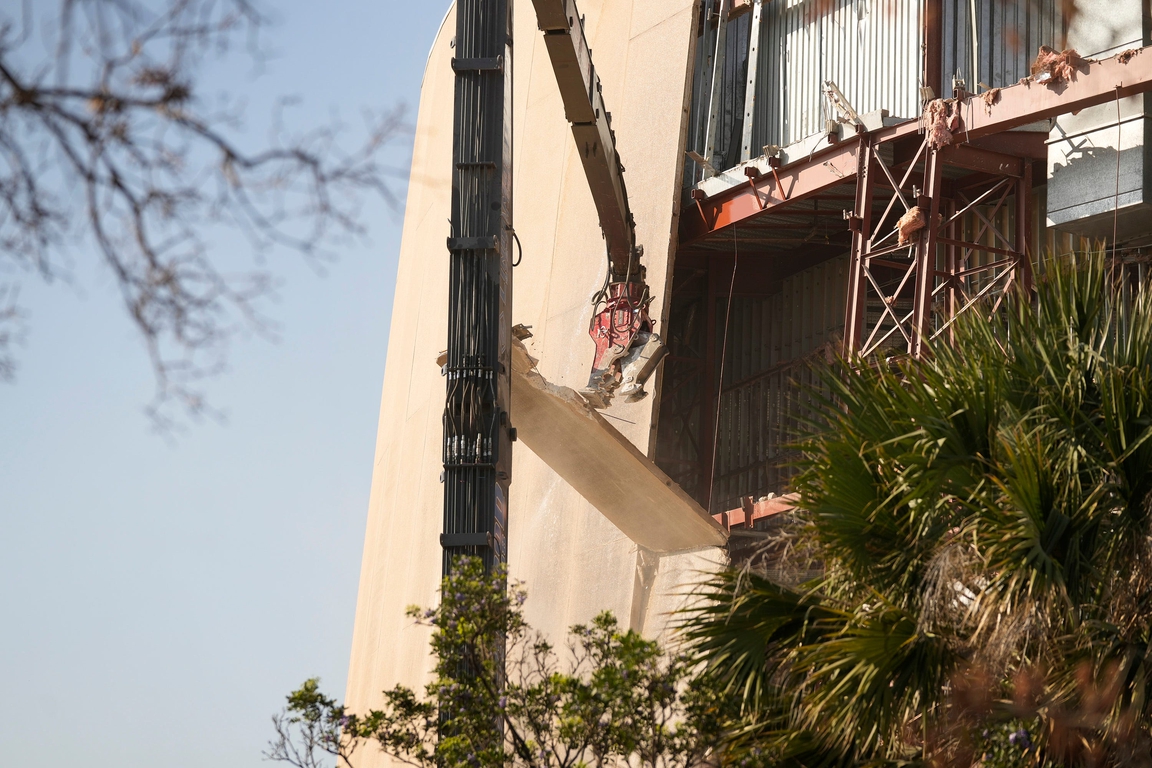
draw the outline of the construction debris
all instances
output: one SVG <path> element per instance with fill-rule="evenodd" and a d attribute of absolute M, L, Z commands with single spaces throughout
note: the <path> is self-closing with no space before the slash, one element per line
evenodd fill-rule
<path fill-rule="evenodd" d="M 677 552 L 725 545 L 728 533 L 713 517 L 574 390 L 546 381 L 523 343 L 515 339 L 511 346 L 512 399 L 516 404 L 515 421 L 518 437 L 535 455 L 638 546 L 657 553 Z"/>
<path fill-rule="evenodd" d="M 899 235 L 899 245 L 904 245 L 912 241 L 915 234 L 926 227 L 927 223 L 927 219 L 924 213 L 919 206 L 913 206 L 899 220 L 897 224 Z"/>
<path fill-rule="evenodd" d="M 950 121 L 950 105 L 942 99 L 937 99 L 928 103 L 923 118 L 924 127 L 927 134 L 929 148 L 938 149 L 952 143 L 952 132 L 956 126 L 952 123 L 958 123 L 958 115 Z"/>
<path fill-rule="evenodd" d="M 1048 46 L 1041 46 L 1037 56 L 1031 67 L 1031 75 L 1036 82 L 1054 86 L 1072 79 L 1076 69 L 1080 67 L 1084 60 L 1075 50 L 1069 49 L 1059 52 Z"/>
<path fill-rule="evenodd" d="M 985 91 L 981 96 L 986 108 L 988 114 L 991 114 L 991 108 L 1000 101 L 1001 88 L 992 88 L 992 89 Z"/>
<path fill-rule="evenodd" d="M 733 0 L 732 6 L 727 20 L 730 22 L 753 10 L 753 0 Z"/>

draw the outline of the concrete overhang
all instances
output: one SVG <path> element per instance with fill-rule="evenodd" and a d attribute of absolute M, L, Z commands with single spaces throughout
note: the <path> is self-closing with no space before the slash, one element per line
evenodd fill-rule
<path fill-rule="evenodd" d="M 572 389 L 548 382 L 536 369 L 536 361 L 516 338 L 511 351 L 511 406 L 518 439 L 631 540 L 655 553 L 666 554 L 727 545 L 728 531 L 664 472 Z M 436 365 L 447 363 L 447 353 L 441 352 Z"/>
<path fill-rule="evenodd" d="M 729 532 L 571 388 L 550 384 L 536 369 L 536 363 L 519 339 L 512 339 L 512 419 L 519 440 L 639 547 L 662 554 L 725 546 Z M 443 365 L 447 357 L 442 353 L 436 364 Z"/>
<path fill-rule="evenodd" d="M 514 341 L 512 352 L 512 420 L 520 440 L 633 542 L 656 553 L 666 553 L 726 545 L 728 532 L 620 432 L 570 388 L 551 384 L 536 370 L 536 363 L 520 341 Z"/>

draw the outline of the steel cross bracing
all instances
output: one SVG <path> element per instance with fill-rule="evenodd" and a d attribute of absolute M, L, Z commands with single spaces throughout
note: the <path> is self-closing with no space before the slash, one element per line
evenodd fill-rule
<path fill-rule="evenodd" d="M 980 300 L 995 297 L 989 312 L 996 313 L 1015 286 L 1030 290 L 1029 230 L 1032 177 L 1030 161 L 969 146 L 931 148 L 926 137 L 905 169 L 889 166 L 868 136 L 863 138 L 858 175 L 856 208 L 848 218 L 853 237 L 845 326 L 846 348 L 865 357 L 881 351 L 920 357 L 927 343 L 950 330 L 958 316 L 986 304 Z M 917 208 L 927 225 L 901 244 L 898 221 Z M 1010 236 L 993 222 L 1012 196 L 1015 216 Z M 970 241 L 959 239 L 958 226 L 966 217 L 980 224 Z M 943 176 L 946 166 L 974 173 L 950 183 Z M 874 202 L 878 193 L 886 203 L 878 218 L 874 218 Z M 920 169 L 923 187 L 910 186 Z"/>
<path fill-rule="evenodd" d="M 1029 81 L 1001 89 L 988 101 L 969 94 L 949 102 L 957 116 L 952 145 L 936 150 L 921 142 L 917 156 L 907 163 L 884 162 L 881 150 L 919 138 L 923 131 L 918 119 L 853 136 L 795 162 L 783 164 L 776 157 L 760 157 L 722 175 L 728 186 L 716 192 L 716 178 L 700 184 L 680 216 L 680 244 L 704 247 L 732 236 L 728 230 L 741 222 L 794 210 L 799 202 L 822 198 L 850 183 L 855 185 L 854 205 L 848 217 L 853 241 L 844 339 L 849 349 L 867 354 L 891 350 L 901 354 L 919 355 L 928 341 L 951 332 L 955 319 L 994 295 L 993 312 L 1016 287 L 1029 288 L 1031 279 L 1028 243 L 1033 155 L 1016 156 L 980 149 L 972 143 L 995 135 L 1009 148 L 1020 135 L 1006 133 L 1034 123 L 1152 90 L 1152 46 L 1081 65 L 1072 79 L 1053 87 Z M 904 246 L 897 243 L 896 220 L 915 205 L 920 207 L 928 225 Z M 1011 233 L 995 225 L 995 212 L 1011 205 L 1015 215 Z M 970 241 L 961 239 L 957 225 L 965 218 L 978 221 L 978 232 Z M 969 183 L 946 178 L 945 169 L 967 171 Z M 886 193 L 878 211 L 874 197 Z"/>
<path fill-rule="evenodd" d="M 683 209 L 679 226 L 680 244 L 685 245 L 700 241 L 741 222 L 823 194 L 836 187 L 855 180 L 864 136 L 868 136 L 875 147 L 920 134 L 919 120 L 915 119 L 845 139 L 828 148 L 805 154 L 802 160 L 776 166 L 769 157 L 761 157 L 738 169 L 727 171 L 729 186 L 721 192 L 705 195 L 702 189 L 695 190 L 692 204 Z M 954 141 L 965 144 L 1058 116 L 1152 90 L 1152 45 L 1133 54 L 1120 54 L 1108 59 L 1083 64 L 1074 79 L 1055 88 L 1031 82 L 1001 88 L 994 103 L 986 104 L 979 96 L 967 95 L 958 102 L 959 122 Z"/>

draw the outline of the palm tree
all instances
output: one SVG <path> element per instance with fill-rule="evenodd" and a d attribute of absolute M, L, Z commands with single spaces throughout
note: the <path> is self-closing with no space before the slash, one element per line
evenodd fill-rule
<path fill-rule="evenodd" d="M 780 583 L 752 572 L 728 571 L 709 581 L 700 603 L 685 616 L 684 634 L 710 673 L 743 701 L 744 719 L 734 726 L 730 755 L 785 765 L 1144 765 L 1150 753 L 1152 661 L 1152 292 L 1115 281 L 1104 256 L 1097 254 L 1053 263 L 1039 278 L 1036 295 L 990 321 L 973 313 L 957 324 L 954 346 L 937 345 L 927 359 L 882 366 L 842 359 L 821 372 L 832 396 L 821 398 L 817 427 L 802 443 L 803 458 L 794 486 L 803 511 L 789 531 L 791 556 L 823 565 L 820 578 L 801 584 Z"/>

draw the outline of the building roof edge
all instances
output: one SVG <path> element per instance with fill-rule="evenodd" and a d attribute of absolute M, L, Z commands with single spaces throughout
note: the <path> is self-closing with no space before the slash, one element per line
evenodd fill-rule
<path fill-rule="evenodd" d="M 427 73 L 428 65 L 435 50 L 436 43 L 439 39 L 443 31 L 449 17 L 452 13 L 456 6 L 455 0 L 453 0 L 449 5 L 435 35 L 428 54 L 426 58 L 426 62 L 421 81 L 421 88 L 422 90 Z"/>

